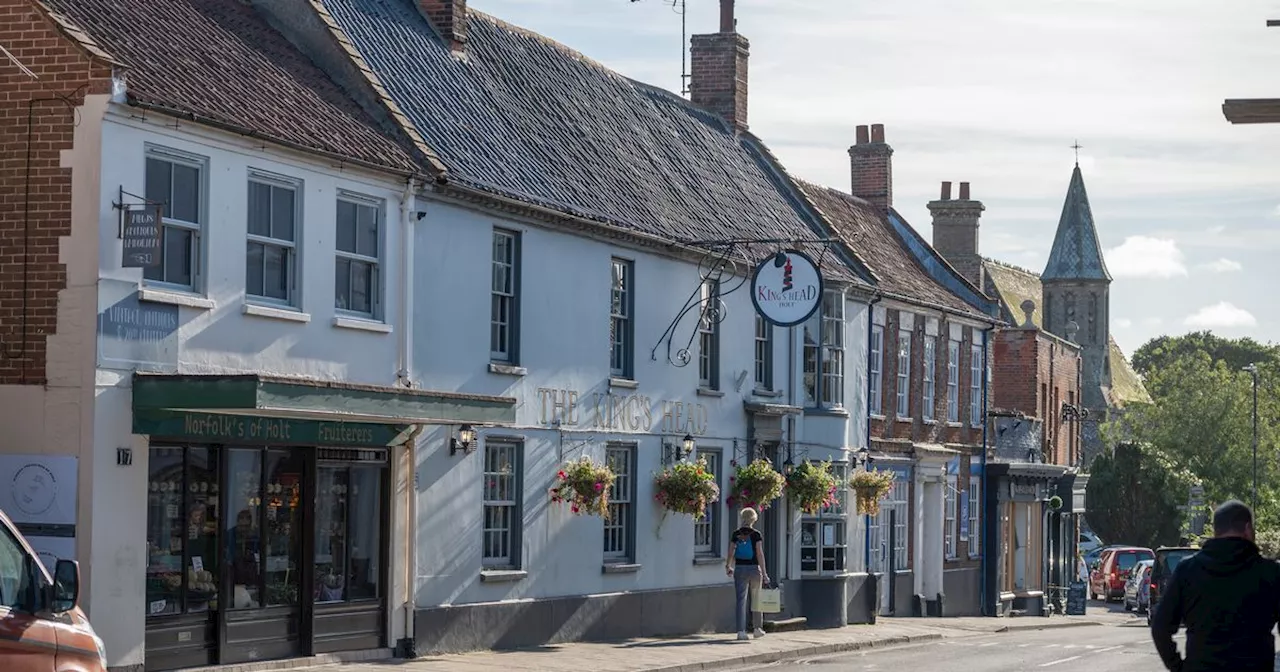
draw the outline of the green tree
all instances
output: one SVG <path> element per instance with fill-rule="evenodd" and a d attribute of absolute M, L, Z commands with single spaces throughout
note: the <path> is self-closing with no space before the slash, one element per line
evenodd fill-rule
<path fill-rule="evenodd" d="M 1180 540 L 1184 514 L 1179 507 L 1184 503 L 1189 486 L 1195 481 L 1190 473 L 1178 467 L 1154 446 L 1127 443 L 1118 445 L 1096 457 L 1092 465 L 1086 493 L 1086 518 L 1090 528 L 1108 543 L 1121 543 L 1153 548 L 1162 545 L 1175 545 Z"/>

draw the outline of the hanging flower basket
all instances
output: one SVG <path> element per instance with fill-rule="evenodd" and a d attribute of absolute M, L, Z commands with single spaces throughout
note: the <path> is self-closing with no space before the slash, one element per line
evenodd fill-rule
<path fill-rule="evenodd" d="M 707 505 L 718 500 L 720 493 L 713 474 L 709 471 L 705 458 L 701 458 L 696 462 L 678 462 L 655 476 L 655 500 L 666 509 L 676 513 L 690 515 L 696 520 L 703 519 Z"/>
<path fill-rule="evenodd" d="M 786 478 L 786 490 L 789 500 L 807 514 L 817 514 L 824 508 L 836 504 L 837 500 L 838 479 L 831 473 L 831 463 L 827 461 L 814 463 L 806 459 L 794 468 Z"/>
<path fill-rule="evenodd" d="M 774 469 L 771 461 L 765 458 L 759 458 L 747 465 L 737 467 L 735 474 L 730 480 L 731 495 L 725 501 L 731 507 L 749 507 L 762 511 L 768 508 L 772 502 L 780 497 L 785 483 L 784 477 Z"/>
<path fill-rule="evenodd" d="M 572 513 L 579 515 L 596 515 L 609 519 L 609 493 L 616 477 L 608 466 L 597 462 L 589 457 L 584 456 L 576 460 L 565 463 L 557 474 L 557 484 L 549 490 L 552 503 L 569 503 Z"/>
<path fill-rule="evenodd" d="M 854 490 L 859 512 L 868 515 L 874 516 L 879 514 L 881 500 L 888 495 L 894 480 L 894 474 L 890 471 L 867 470 L 854 473 L 849 482 L 849 486 Z"/>

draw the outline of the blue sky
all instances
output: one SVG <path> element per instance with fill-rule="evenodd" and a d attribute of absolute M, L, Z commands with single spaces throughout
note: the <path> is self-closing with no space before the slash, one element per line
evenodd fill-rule
<path fill-rule="evenodd" d="M 796 176 L 845 190 L 849 188 L 847 149 L 859 124 L 883 123 L 894 154 L 895 205 L 923 235 L 932 235 L 926 201 L 937 197 L 941 180 L 972 182 L 973 197 L 985 203 L 981 240 L 983 254 L 1038 271 L 1047 258 L 1073 164 L 1072 144 L 1079 139 L 1081 166 L 1112 275 L 1112 331 L 1127 353 L 1157 335 L 1209 328 L 1222 335 L 1280 342 L 1280 304 L 1269 295 L 1280 282 L 1280 125 L 1232 126 L 1220 113 L 1223 98 L 1280 97 L 1280 28 L 1265 28 L 1266 18 L 1280 18 L 1280 0 L 1123 0 L 905 0 L 861 3 L 842 0 L 737 0 L 738 31 L 751 40 L 749 124 Z M 629 77 L 679 91 L 682 47 L 680 17 L 665 0 L 471 0 L 472 7 L 553 38 Z M 716 32 L 717 0 L 688 0 L 689 33 Z"/>

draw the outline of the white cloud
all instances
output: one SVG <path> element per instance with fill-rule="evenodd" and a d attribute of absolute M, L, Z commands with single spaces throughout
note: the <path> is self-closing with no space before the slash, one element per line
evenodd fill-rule
<path fill-rule="evenodd" d="M 1113 323 L 1116 328 L 1121 329 L 1130 329 L 1133 325 L 1133 320 L 1126 318 L 1118 318 Z"/>
<path fill-rule="evenodd" d="M 1217 260 L 1200 264 L 1197 268 L 1214 273 L 1223 273 L 1238 272 L 1243 270 L 1243 265 L 1239 262 L 1225 258 L 1219 258 Z"/>
<path fill-rule="evenodd" d="M 1257 325 L 1257 321 L 1253 314 L 1226 301 L 1222 301 L 1216 304 L 1202 308 L 1184 319 L 1184 324 L 1191 327 L 1202 328 L 1213 328 L 1248 327 Z"/>
<path fill-rule="evenodd" d="M 1183 253 L 1178 249 L 1176 240 L 1157 238 L 1145 236 L 1128 236 L 1122 244 L 1106 252 L 1106 262 L 1108 268 L 1114 277 L 1148 278 L 1164 279 L 1187 275 L 1187 269 L 1183 260 Z"/>

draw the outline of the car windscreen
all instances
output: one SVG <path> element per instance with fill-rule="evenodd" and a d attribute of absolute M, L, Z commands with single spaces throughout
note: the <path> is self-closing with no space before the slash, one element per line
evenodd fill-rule
<path fill-rule="evenodd" d="M 1162 551 L 1157 554 L 1157 559 L 1156 563 L 1158 568 L 1155 572 L 1159 575 L 1166 575 L 1172 573 L 1179 562 L 1197 552 L 1197 549 L 1179 549 L 1177 550 Z"/>

